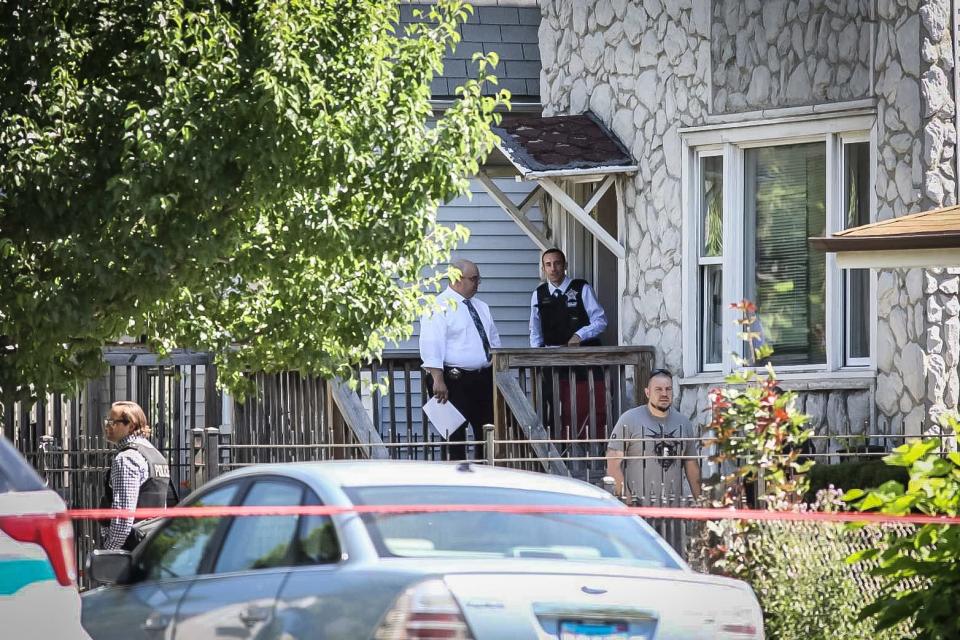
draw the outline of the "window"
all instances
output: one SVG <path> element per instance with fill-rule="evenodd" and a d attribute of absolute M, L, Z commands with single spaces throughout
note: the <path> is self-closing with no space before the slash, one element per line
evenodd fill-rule
<path fill-rule="evenodd" d="M 744 231 L 745 235 L 744 284 L 745 297 L 757 304 L 760 330 L 765 340 L 775 351 L 771 359 L 774 364 L 821 364 L 826 362 L 825 322 L 825 255 L 811 247 L 807 238 L 824 235 L 826 227 L 826 170 L 825 143 L 807 144 L 749 149 L 745 153 L 744 182 Z"/>
<path fill-rule="evenodd" d="M 723 232 L 723 159 L 720 155 L 700 157 L 698 186 L 700 190 L 699 206 L 698 264 L 699 290 L 701 294 L 698 298 L 701 326 L 699 351 L 702 370 L 719 369 L 722 362 L 723 303 L 722 296 Z"/>
<path fill-rule="evenodd" d="M 771 361 L 783 370 L 835 370 L 845 367 L 869 367 L 872 363 L 871 347 L 874 324 L 872 277 L 868 270 L 840 270 L 833 258 L 811 246 L 809 239 L 873 221 L 873 164 L 876 160 L 869 133 L 876 119 L 872 113 L 849 113 L 831 117 L 801 117 L 770 123 L 743 123 L 693 128 L 682 133 L 689 153 L 686 162 L 684 280 L 684 369 L 692 371 L 717 371 L 733 367 L 727 352 L 741 344 L 728 306 L 745 298 L 757 303 L 758 330 L 774 351 Z"/>
<path fill-rule="evenodd" d="M 151 539 L 140 560 L 140 565 L 145 579 L 152 580 L 156 579 L 188 577 L 197 574 L 207 544 L 218 528 L 223 518 L 176 518 L 169 521 L 159 533 Z M 190 504 L 190 506 L 225 506 L 230 505 L 238 489 L 238 484 L 234 483 L 213 491 Z"/>
<path fill-rule="evenodd" d="M 298 522 L 298 516 L 247 516 L 234 518 L 223 544 L 214 568 L 214 573 L 220 573 L 285 566 L 291 563 L 291 550 Z M 281 480 L 261 480 L 255 482 L 243 500 L 243 506 L 278 506 L 301 505 L 304 488 L 295 483 Z"/>
<path fill-rule="evenodd" d="M 328 516 L 249 516 L 234 518 L 226 535 L 214 568 L 215 573 L 235 572 L 279 567 L 337 562 L 340 558 L 340 551 L 332 519 Z M 271 479 L 255 481 L 243 501 L 243 506 L 280 506 L 306 504 L 320 505 L 320 501 L 311 491 L 292 481 Z"/>
<path fill-rule="evenodd" d="M 338 562 L 341 558 L 341 552 L 332 518 L 328 516 L 311 515 L 302 517 L 299 528 L 297 555 L 295 559 L 295 564 L 321 564 Z M 321 504 L 312 494 L 308 497 L 307 504 Z"/>
<path fill-rule="evenodd" d="M 853 269 L 843 272 L 844 285 L 845 349 L 845 361 L 846 365 L 868 364 L 870 353 L 870 271 L 866 269 Z M 868 142 L 854 142 L 843 145 L 843 155 L 844 187 L 842 211 L 844 215 L 842 225 L 844 229 L 870 223 L 870 155 Z"/>
<path fill-rule="evenodd" d="M 680 568 L 638 518 L 584 515 L 467 512 L 431 513 L 371 513 L 361 516 L 381 557 L 449 558 L 527 558 L 579 560 L 600 563 L 669 568 Z M 394 486 L 347 487 L 347 494 L 355 505 L 428 504 L 531 505 L 579 507 L 608 507 L 619 504 L 610 500 L 550 492 L 473 486 Z"/>

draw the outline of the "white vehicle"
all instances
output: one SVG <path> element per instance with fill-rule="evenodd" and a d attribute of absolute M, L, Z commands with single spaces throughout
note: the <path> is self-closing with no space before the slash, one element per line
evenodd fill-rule
<path fill-rule="evenodd" d="M 83 623 L 96 640 L 241 638 L 274 639 L 413 640 L 439 637 L 455 640 L 763 640 L 762 612 L 750 587 L 741 581 L 695 573 L 641 518 L 627 515 L 524 513 L 523 506 L 626 509 L 608 493 L 578 480 L 472 464 L 370 461 L 258 465 L 219 476 L 186 499 L 185 506 L 358 505 L 505 505 L 501 512 L 463 511 L 166 519 L 133 551 L 96 551 L 90 565 L 92 579 L 112 584 L 83 594 Z"/>
<path fill-rule="evenodd" d="M 89 638 L 81 626 L 80 599 L 76 584 L 76 564 L 72 523 L 66 513 L 66 505 L 56 493 L 46 488 L 37 474 L 5 438 L 0 437 L 0 636 L 7 638 L 35 638 L 48 640 Z"/>

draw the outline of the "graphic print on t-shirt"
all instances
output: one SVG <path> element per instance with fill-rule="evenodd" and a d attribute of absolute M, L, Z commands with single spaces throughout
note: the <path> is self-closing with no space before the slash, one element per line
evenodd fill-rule
<path fill-rule="evenodd" d="M 665 432 L 663 424 L 659 424 L 656 430 L 652 428 L 648 428 L 647 437 L 653 440 L 654 448 L 654 452 L 661 467 L 665 470 L 670 469 L 676 461 L 676 457 L 682 452 L 683 446 L 681 441 L 675 439 L 677 436 L 677 430 L 673 430 L 669 432 Z"/>

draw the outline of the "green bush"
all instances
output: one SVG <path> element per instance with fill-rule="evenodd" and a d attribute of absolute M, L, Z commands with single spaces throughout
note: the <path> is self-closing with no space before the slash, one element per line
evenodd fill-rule
<path fill-rule="evenodd" d="M 845 490 L 862 489 L 879 486 L 891 480 L 906 484 L 909 476 L 903 468 L 890 466 L 879 459 L 869 460 L 850 460 L 835 464 L 825 464 L 819 463 L 811 467 L 807 474 L 810 485 L 806 497 L 807 502 L 812 502 L 815 498 L 817 492 L 830 487 L 841 488 Z"/>
<path fill-rule="evenodd" d="M 849 561 L 869 561 L 873 563 L 871 574 L 881 581 L 882 587 L 860 614 L 863 619 L 874 618 L 878 629 L 893 628 L 911 620 L 920 640 L 953 640 L 960 637 L 960 618 L 956 613 L 960 600 L 960 527 L 943 524 L 927 524 L 911 530 L 908 535 L 887 534 L 884 545 L 863 550 L 852 555 Z M 862 511 L 877 511 L 893 515 L 924 514 L 956 517 L 960 512 L 960 452 L 938 453 L 942 443 L 935 439 L 902 445 L 884 459 L 886 464 L 909 471 L 909 481 L 906 486 L 893 480 L 868 491 L 852 489 L 843 497 Z M 960 424 L 955 416 L 947 416 L 944 424 L 956 433 Z"/>
<path fill-rule="evenodd" d="M 879 640 L 891 640 L 910 637 L 909 625 L 905 623 L 883 631 L 875 631 L 872 622 L 858 619 L 864 602 L 880 593 L 881 583 L 870 575 L 866 566 L 849 565 L 844 561 L 853 552 L 879 544 L 884 535 L 879 526 L 853 530 L 839 523 L 771 521 L 754 523 L 757 535 L 750 536 L 747 547 L 753 561 L 749 578 L 764 611 L 767 638 L 774 640 L 848 640 L 856 638 L 873 638 Z"/>
<path fill-rule="evenodd" d="M 861 619 L 860 613 L 865 603 L 883 594 L 884 581 L 870 573 L 877 567 L 874 561 L 850 565 L 845 559 L 853 554 L 884 545 L 885 535 L 895 528 L 903 536 L 908 532 L 905 527 L 873 526 L 854 528 L 840 523 L 777 521 L 727 521 L 708 522 L 692 540 L 688 555 L 691 566 L 698 570 L 727 575 L 746 581 L 753 587 L 763 611 L 766 636 L 769 640 L 848 640 L 866 638 L 893 640 L 912 638 L 909 621 L 904 620 L 878 633 L 872 621 Z M 813 511 L 831 511 L 843 506 L 837 491 L 826 491 L 819 494 L 815 503 L 806 507 Z"/>

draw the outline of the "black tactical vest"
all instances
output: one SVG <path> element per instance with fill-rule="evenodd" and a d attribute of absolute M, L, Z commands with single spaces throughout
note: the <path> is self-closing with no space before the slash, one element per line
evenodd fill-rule
<path fill-rule="evenodd" d="M 559 346 L 566 345 L 574 333 L 590 323 L 589 317 L 585 308 L 582 297 L 583 287 L 587 284 L 585 280 L 577 279 L 572 281 L 566 291 L 560 296 L 551 296 L 549 283 L 542 283 L 537 289 L 537 304 L 540 316 L 541 328 L 545 346 Z M 584 346 L 600 346 L 600 338 L 593 338 L 580 343 Z"/>
<path fill-rule="evenodd" d="M 137 504 L 137 508 L 161 508 L 167 506 L 171 506 L 170 501 L 176 502 L 176 492 L 172 489 L 170 475 L 170 466 L 164 455 L 148 442 L 142 441 L 130 441 L 121 448 L 118 453 L 128 450 L 136 450 L 147 462 L 148 478 L 141 484 Z M 108 473 L 104 485 L 104 489 L 100 504 L 100 508 L 111 508 L 113 503 L 113 488 L 110 482 L 110 474 Z M 111 520 L 103 520 L 103 526 L 109 526 Z"/>

